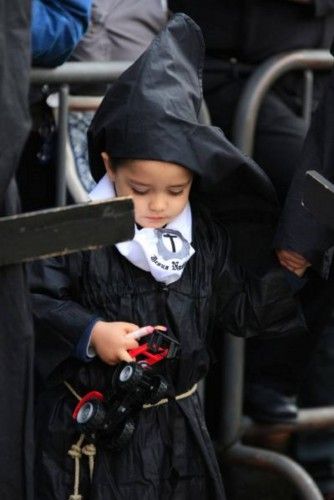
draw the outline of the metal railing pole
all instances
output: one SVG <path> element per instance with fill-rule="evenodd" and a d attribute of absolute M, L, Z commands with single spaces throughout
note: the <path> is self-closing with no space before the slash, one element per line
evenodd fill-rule
<path fill-rule="evenodd" d="M 333 64 L 333 58 L 329 52 L 324 50 L 303 50 L 272 57 L 258 68 L 249 79 L 240 99 L 236 110 L 233 131 L 233 141 L 236 146 L 251 157 L 253 151 L 255 131 L 258 114 L 263 98 L 271 86 L 282 76 L 292 70 L 305 70 L 309 69 L 322 70 L 328 70 Z"/>
<path fill-rule="evenodd" d="M 104 82 L 107 83 L 114 80 L 130 66 L 133 62 L 127 61 L 122 62 L 69 62 L 53 69 L 41 68 L 35 67 L 31 69 L 31 74 L 30 78 L 31 84 L 51 84 L 55 85 L 68 84 L 91 84 Z"/>
<path fill-rule="evenodd" d="M 319 489 L 309 474 L 298 464 L 290 458 L 279 453 L 259 448 L 242 445 L 237 443 L 227 451 L 225 457 L 231 464 L 244 465 L 263 469 L 278 474 L 286 479 L 294 488 L 299 498 L 303 500 L 323 500 L 323 497 Z"/>
<path fill-rule="evenodd" d="M 220 357 L 222 360 L 222 375 L 223 384 L 220 413 L 220 426 L 218 430 L 218 437 L 220 445 L 223 449 L 227 449 L 239 440 L 241 432 L 243 382 L 244 346 L 244 339 L 238 338 L 225 332 L 222 344 L 222 352 Z"/>
<path fill-rule="evenodd" d="M 332 429 L 334 428 L 334 406 L 324 407 L 301 409 L 295 422 L 290 423 L 272 424 L 268 424 L 252 422 L 250 418 L 244 418 L 242 424 L 242 435 L 249 439 L 255 439 L 262 438 L 265 436 L 278 434 L 279 435 L 286 434 L 290 435 L 296 432 L 306 432 L 319 430 Z"/>
<path fill-rule="evenodd" d="M 66 153 L 65 149 L 66 145 L 66 138 L 68 122 L 68 110 L 69 88 L 68 84 L 65 84 L 60 87 L 59 92 L 58 126 L 57 143 L 57 158 L 56 181 L 56 206 L 66 206 Z"/>
<path fill-rule="evenodd" d="M 311 122 L 312 112 L 313 95 L 314 85 L 314 76 L 313 71 L 307 69 L 304 73 L 304 84 L 303 107 L 303 118 L 305 122 L 306 128 L 309 128 Z"/>

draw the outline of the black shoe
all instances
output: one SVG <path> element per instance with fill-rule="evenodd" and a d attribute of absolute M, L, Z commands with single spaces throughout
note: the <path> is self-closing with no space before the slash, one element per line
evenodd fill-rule
<path fill-rule="evenodd" d="M 295 396 L 289 397 L 278 391 L 267 387 L 255 384 L 246 384 L 244 395 L 244 414 L 256 421 L 266 423 L 294 423 L 298 415 L 298 409 Z"/>

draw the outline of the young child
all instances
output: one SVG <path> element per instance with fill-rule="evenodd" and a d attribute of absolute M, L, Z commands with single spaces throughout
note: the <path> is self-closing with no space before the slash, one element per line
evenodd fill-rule
<path fill-rule="evenodd" d="M 227 235 L 213 220 L 214 200 L 226 195 L 226 200 L 233 200 L 237 210 L 251 193 L 262 207 L 270 206 L 271 186 L 255 164 L 235 149 L 218 129 L 200 124 L 197 118 L 201 102 L 201 74 L 204 46 L 199 28 L 186 16 L 177 14 L 144 54 L 111 88 L 96 114 L 89 131 L 89 146 L 92 172 L 98 184 L 91 194 L 92 199 L 131 195 L 134 201 L 136 226 L 134 240 L 93 251 L 88 251 L 33 264 L 30 272 L 37 334 L 37 369 L 44 386 L 38 395 L 36 433 L 36 500 L 79 498 L 98 500 L 224 499 L 224 491 L 216 458 L 205 424 L 196 388 L 196 383 L 206 375 L 209 365 L 209 337 L 227 331 L 238 336 L 286 334 L 300 326 L 297 309 L 289 287 L 277 266 L 262 277 L 251 278 L 231 262 Z M 94 470 L 90 477 L 89 462 L 92 466 L 92 448 L 70 448 L 80 438 L 71 415 L 77 403 L 75 393 L 80 397 L 94 389 L 106 393 L 110 388 L 110 373 L 119 362 L 132 360 L 128 351 L 139 344 L 130 334 L 143 325 L 166 325 L 168 335 L 180 342 L 178 358 L 163 361 L 157 366 L 168 382 L 168 399 L 161 404 L 142 409 L 132 440 L 121 451 L 112 452 L 97 442 Z M 81 470 L 74 468 L 84 450 L 90 457 L 81 457 Z"/>

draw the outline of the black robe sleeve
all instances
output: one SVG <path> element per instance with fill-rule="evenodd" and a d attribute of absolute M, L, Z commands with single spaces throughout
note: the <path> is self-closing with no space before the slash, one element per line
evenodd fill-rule
<path fill-rule="evenodd" d="M 254 272 L 235 264 L 231 256 L 229 240 L 226 235 L 225 257 L 219 259 L 223 264 L 216 278 L 216 320 L 223 329 L 236 336 L 245 337 L 260 335 L 264 337 L 285 335 L 296 331 L 305 328 L 305 323 L 298 303 L 294 296 L 293 290 L 287 279 L 283 270 L 274 260 L 269 266 L 265 265 L 265 269 Z"/>
<path fill-rule="evenodd" d="M 32 293 L 33 311 L 36 328 L 36 361 L 39 374 L 45 379 L 51 374 L 55 368 L 72 355 L 74 349 L 84 331 L 96 315 L 83 307 L 73 299 L 68 266 L 68 259 L 63 256 L 42 261 L 34 262 L 29 266 L 29 274 L 30 288 Z"/>

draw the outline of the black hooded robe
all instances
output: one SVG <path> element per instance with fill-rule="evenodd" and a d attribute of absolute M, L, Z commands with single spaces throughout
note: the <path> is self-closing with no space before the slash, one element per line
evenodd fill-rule
<path fill-rule="evenodd" d="M 46 500 L 68 498 L 74 483 L 74 462 L 66 453 L 79 437 L 70 416 L 77 402 L 62 380 L 66 380 L 82 396 L 91 390 L 109 391 L 112 369 L 97 359 L 90 363 L 78 362 L 71 355 L 85 327 L 95 315 L 108 321 L 129 321 L 140 325 L 151 324 L 166 324 L 170 334 L 181 342 L 181 353 L 178 360 L 162 362 L 158 369 L 168 378 L 170 396 L 186 392 L 207 373 L 209 362 L 209 335 L 227 329 L 234 334 L 246 336 L 262 332 L 268 335 L 286 333 L 298 327 L 295 308 L 287 286 L 278 269 L 261 280 L 254 280 L 245 285 L 245 274 L 239 269 L 234 267 L 230 260 L 227 240 L 210 220 L 194 213 L 194 247 L 196 252 L 187 264 L 181 278 L 169 286 L 156 282 L 150 274 L 135 267 L 122 256 L 114 246 L 91 252 L 84 252 L 70 256 L 33 264 L 31 280 L 37 329 L 37 368 L 46 384 L 38 399 L 36 432 L 37 438 L 36 490 L 35 500 Z M 225 498 L 219 471 L 214 452 L 205 424 L 199 399 L 196 393 L 185 399 L 142 411 L 136 431 L 129 445 L 119 453 L 106 452 L 99 444 L 92 487 L 89 486 L 87 459 L 82 459 L 81 477 L 83 498 L 98 500 L 130 498 L 134 500 L 173 498 L 208 500 Z"/>
<path fill-rule="evenodd" d="M 192 201 L 194 254 L 188 262 L 179 280 L 167 286 L 154 280 L 152 275 L 132 265 L 113 246 L 33 264 L 31 274 L 37 340 L 36 361 L 42 384 L 37 403 L 36 500 L 66 499 L 73 489 L 75 464 L 67 452 L 79 437 L 70 416 L 77 402 L 63 381 L 68 381 L 81 397 L 91 390 L 109 391 L 112 369 L 97 359 L 88 364 L 73 358 L 74 349 L 86 328 L 95 316 L 108 321 L 125 321 L 140 324 L 166 324 L 169 333 L 181 343 L 178 359 L 162 362 L 158 367 L 168 380 L 171 401 L 167 404 L 141 411 L 137 428 L 131 442 L 119 453 L 109 453 L 98 443 L 93 480 L 89 486 L 87 459 L 81 458 L 81 491 L 86 499 L 99 500 L 124 499 L 139 500 L 178 499 L 225 499 L 217 461 L 204 421 L 197 393 L 176 402 L 172 396 L 184 393 L 205 376 L 209 365 L 209 343 L 211 334 L 220 335 L 223 330 L 242 336 L 258 334 L 280 335 L 301 327 L 295 302 L 280 269 L 276 268 L 263 276 L 249 280 L 243 271 L 233 265 L 230 258 L 226 233 L 215 225 L 210 214 L 199 208 L 198 201 Z M 113 158 L 155 159 L 184 165 L 196 174 L 190 197 L 210 202 L 212 211 L 216 199 L 224 196 L 227 209 L 249 210 L 249 196 L 253 197 L 253 208 L 261 213 L 272 206 L 272 186 L 257 165 L 231 145 L 219 129 L 202 125 L 197 121 L 202 97 L 201 77 L 204 49 L 203 40 L 198 26 L 185 15 L 176 15 L 146 51 L 112 86 L 96 114 L 89 131 L 89 148 L 92 172 L 97 181 L 104 173 L 100 153 L 105 150 Z"/>

